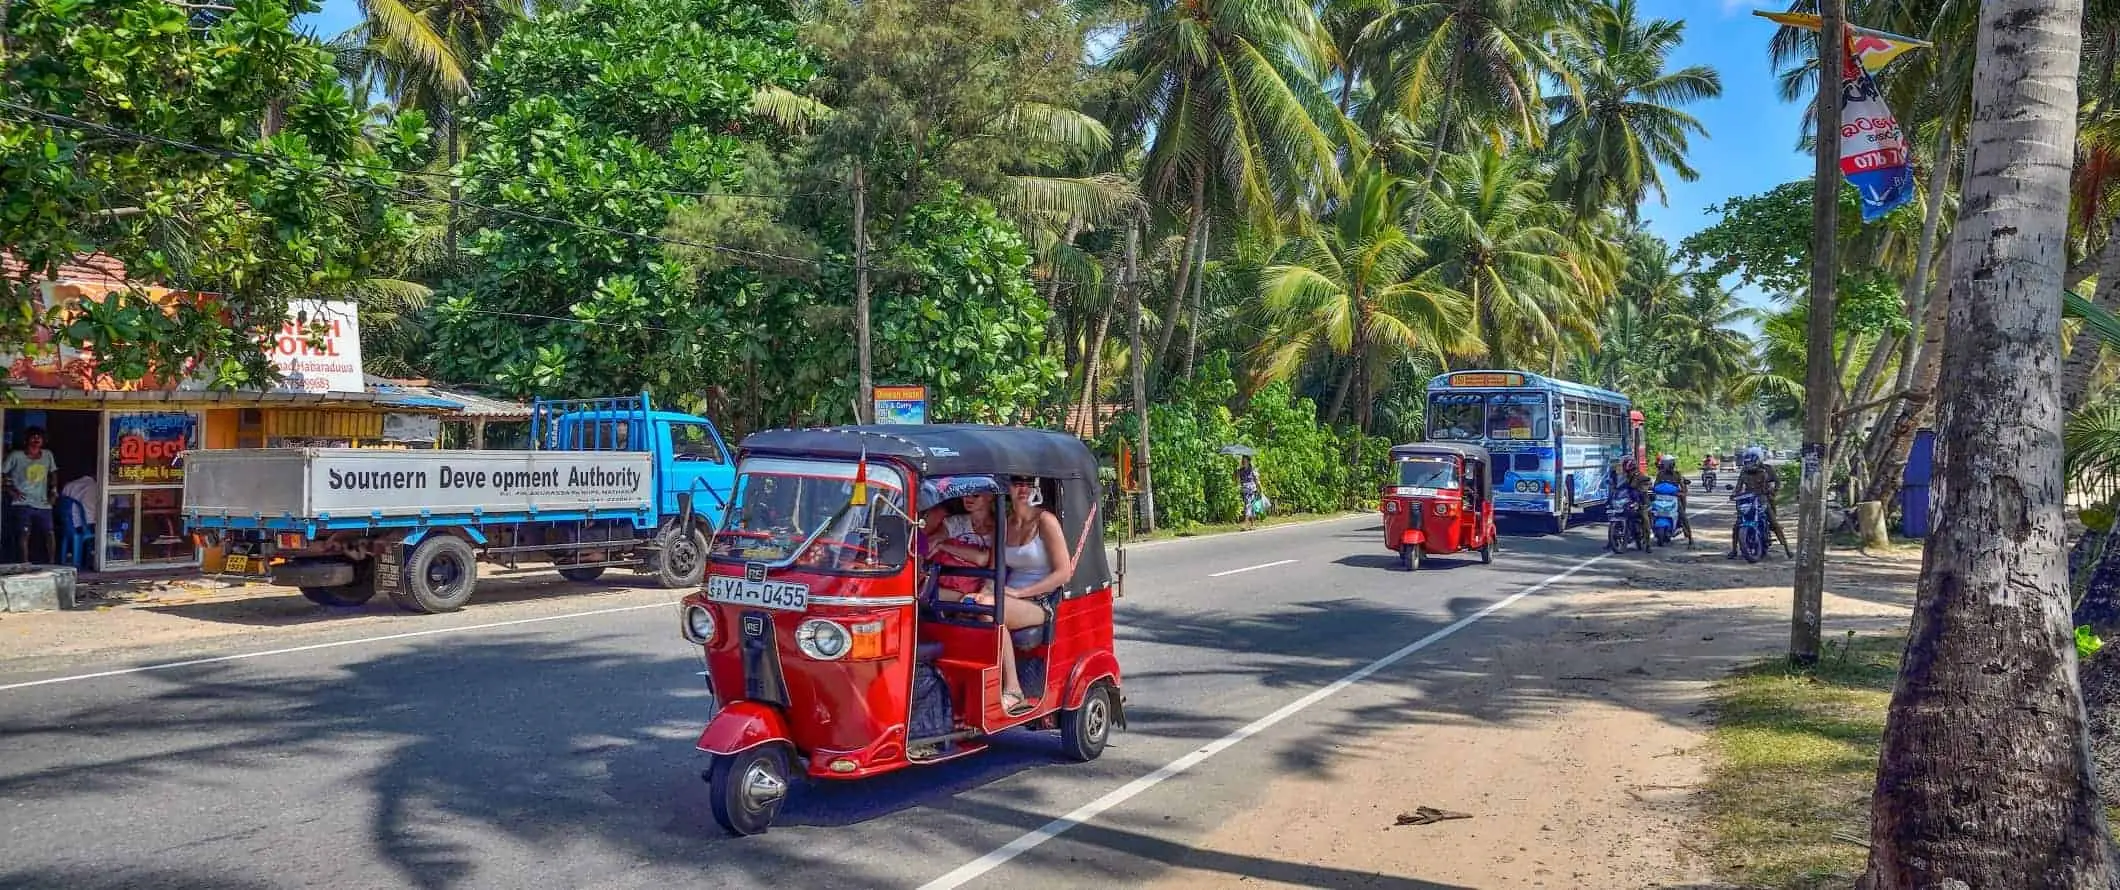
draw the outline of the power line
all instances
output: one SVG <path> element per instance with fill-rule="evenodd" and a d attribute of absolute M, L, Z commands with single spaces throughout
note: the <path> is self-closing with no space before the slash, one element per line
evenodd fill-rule
<path fill-rule="evenodd" d="M 348 184 L 379 188 L 409 199 L 424 200 L 431 198 L 403 188 L 358 180 L 339 174 L 297 166 L 289 159 L 236 150 L 210 147 L 98 123 L 1 100 L 0 107 L 28 115 L 47 125 L 53 124 L 92 131 L 121 140 L 167 147 L 232 160 L 243 160 L 274 165 Z M 466 201 L 457 201 L 459 205 L 499 215 L 661 243 L 707 250 L 745 257 L 820 267 L 832 267 L 852 270 L 856 266 L 838 261 L 785 255 L 633 231 Z M 405 172 L 387 168 L 365 168 L 381 172 Z"/>

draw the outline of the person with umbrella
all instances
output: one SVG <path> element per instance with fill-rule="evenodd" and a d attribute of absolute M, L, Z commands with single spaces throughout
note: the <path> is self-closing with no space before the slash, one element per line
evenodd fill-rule
<path fill-rule="evenodd" d="M 1271 503 L 1264 496 L 1259 474 L 1252 460 L 1255 451 L 1247 446 L 1231 445 L 1223 448 L 1221 453 L 1240 457 L 1240 463 L 1235 472 L 1235 479 L 1239 486 L 1242 503 L 1241 527 L 1247 530 L 1253 527 L 1258 519 L 1264 516 Z"/>

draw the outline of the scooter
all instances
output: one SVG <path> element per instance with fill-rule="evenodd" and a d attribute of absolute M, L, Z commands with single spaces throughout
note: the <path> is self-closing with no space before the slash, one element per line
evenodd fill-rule
<path fill-rule="evenodd" d="M 1757 563 L 1767 553 L 1766 519 L 1763 500 L 1756 493 L 1746 492 L 1735 497 L 1738 520 L 1738 549 L 1741 556 L 1749 563 Z"/>
<path fill-rule="evenodd" d="M 1703 468 L 1700 476 L 1703 489 L 1711 492 L 1716 490 L 1716 484 L 1718 477 L 1717 470 L 1712 468 Z"/>
<path fill-rule="evenodd" d="M 1622 552 L 1630 545 L 1638 547 L 1642 552 L 1647 552 L 1650 546 L 1649 539 L 1640 526 L 1640 515 L 1633 490 L 1623 486 L 1618 489 L 1608 507 L 1608 549 L 1616 554 Z"/>
<path fill-rule="evenodd" d="M 1653 537 L 1658 545 L 1668 545 L 1678 530 L 1679 522 L 1679 486 L 1670 482 L 1661 482 L 1654 485 L 1651 504 Z"/>

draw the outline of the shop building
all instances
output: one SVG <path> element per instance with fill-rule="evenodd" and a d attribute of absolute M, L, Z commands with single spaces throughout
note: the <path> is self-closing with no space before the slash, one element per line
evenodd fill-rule
<path fill-rule="evenodd" d="M 0 408 L 0 454 L 24 450 L 29 431 L 39 431 L 55 472 L 48 484 L 54 506 L 54 542 L 21 541 L 10 498 L 0 499 L 0 562 L 56 562 L 95 572 L 164 569 L 216 562 L 216 554 L 202 553 L 181 523 L 184 450 L 299 446 L 435 448 L 483 433 L 487 424 L 527 418 L 525 407 L 473 395 L 449 393 L 420 381 L 394 381 L 362 373 L 357 320 L 351 304 L 296 301 L 294 320 L 274 345 L 274 357 L 286 379 L 272 391 L 210 390 L 190 380 L 113 380 L 96 372 L 93 357 L 63 350 L 6 356 L 6 380 L 14 401 Z M 47 306 L 99 296 L 126 285 L 121 266 L 93 260 L 61 269 L 60 279 L 42 283 Z"/>

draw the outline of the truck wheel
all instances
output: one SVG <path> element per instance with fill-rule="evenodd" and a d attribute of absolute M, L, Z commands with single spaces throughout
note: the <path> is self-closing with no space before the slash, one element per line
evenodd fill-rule
<path fill-rule="evenodd" d="M 604 574 L 606 566 L 592 566 L 590 567 L 563 567 L 559 569 L 559 574 L 567 580 L 580 583 L 594 582 Z"/>
<path fill-rule="evenodd" d="M 707 544 L 706 536 L 696 528 L 688 528 L 661 536 L 660 552 L 656 559 L 656 576 L 661 587 L 676 589 L 697 587 L 703 582 Z"/>
<path fill-rule="evenodd" d="M 303 597 L 318 604 L 331 607 L 350 608 L 362 606 L 374 597 L 376 592 L 374 559 L 353 562 L 355 580 L 345 585 L 318 587 L 301 587 Z"/>
<path fill-rule="evenodd" d="M 393 599 L 402 607 L 412 611 L 427 613 L 453 612 L 461 608 L 472 596 L 477 582 L 477 565 L 474 551 L 468 543 L 453 536 L 437 534 L 420 543 L 414 550 L 404 569 L 401 595 L 394 594 Z"/>

